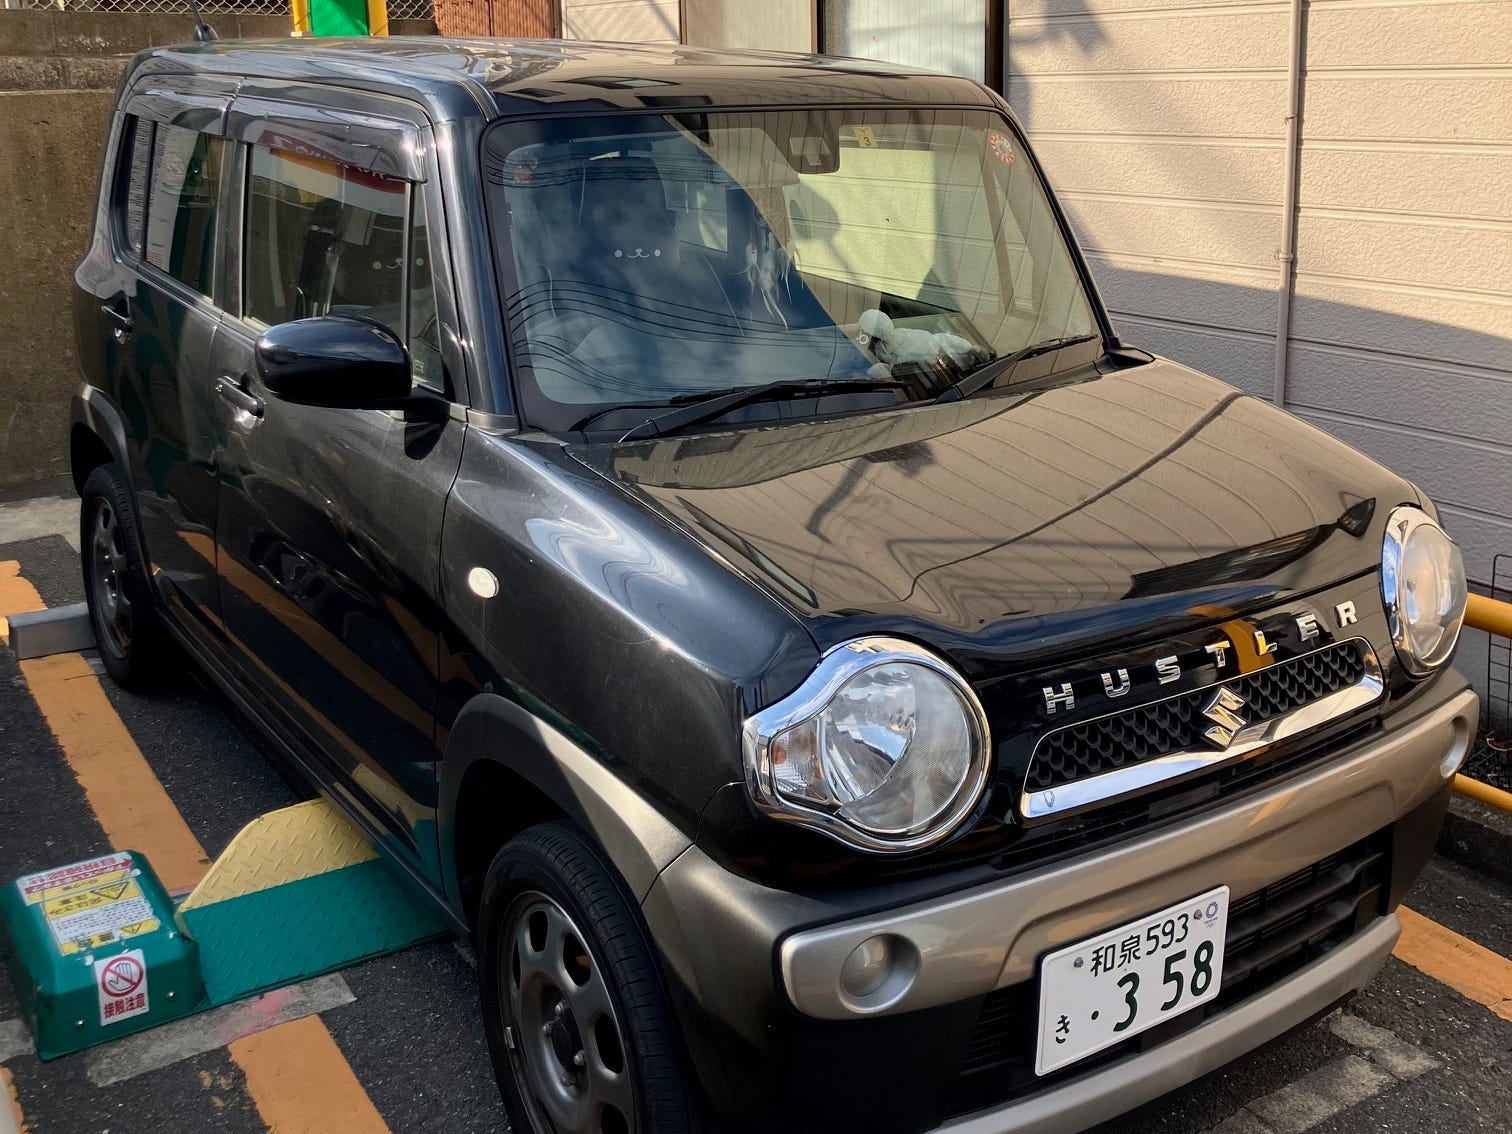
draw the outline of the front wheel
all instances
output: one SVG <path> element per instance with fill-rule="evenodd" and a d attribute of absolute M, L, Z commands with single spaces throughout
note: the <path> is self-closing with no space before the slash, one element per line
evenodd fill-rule
<path fill-rule="evenodd" d="M 643 925 L 620 881 L 572 825 L 555 821 L 527 830 L 500 849 L 486 876 L 478 916 L 479 975 L 488 1042 L 512 1129 L 522 1134 L 686 1134 L 694 1129 L 694 1108 L 660 978 Z"/>

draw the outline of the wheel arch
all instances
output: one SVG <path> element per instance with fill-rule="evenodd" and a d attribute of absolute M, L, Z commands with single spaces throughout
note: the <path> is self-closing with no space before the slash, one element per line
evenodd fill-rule
<path fill-rule="evenodd" d="M 582 829 L 621 876 L 637 902 L 643 900 L 661 871 L 689 846 L 692 841 L 649 802 L 571 738 L 516 703 L 498 694 L 481 693 L 466 705 L 449 730 L 439 777 L 438 832 L 443 888 L 454 913 L 472 926 L 482 877 L 498 848 L 520 831 L 553 818 L 566 818 Z"/>
<path fill-rule="evenodd" d="M 76 492 L 80 492 L 90 472 L 99 465 L 114 462 L 128 469 L 125 427 L 118 411 L 99 390 L 86 385 L 72 398 L 69 446 L 70 470 Z"/>

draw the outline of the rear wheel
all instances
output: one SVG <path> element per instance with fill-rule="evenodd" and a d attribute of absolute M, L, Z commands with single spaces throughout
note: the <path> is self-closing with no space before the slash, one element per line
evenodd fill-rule
<path fill-rule="evenodd" d="M 479 972 L 486 1028 L 495 1069 L 513 1130 L 521 1134 L 678 1134 L 693 1130 L 693 1109 L 659 975 L 641 921 L 621 883 L 574 827 L 555 821 L 528 830 L 507 844 L 494 859 L 485 880 L 478 918 Z"/>
<path fill-rule="evenodd" d="M 102 662 L 114 680 L 125 686 L 141 686 L 159 678 L 173 656 L 154 607 L 144 559 L 136 535 L 135 518 L 119 464 L 106 464 L 93 469 L 83 485 L 80 521 L 83 580 L 91 622 Z"/>

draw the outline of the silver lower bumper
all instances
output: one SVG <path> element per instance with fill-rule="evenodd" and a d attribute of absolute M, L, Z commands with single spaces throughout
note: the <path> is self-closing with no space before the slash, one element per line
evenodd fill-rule
<path fill-rule="evenodd" d="M 1193 821 L 1000 883 L 914 905 L 790 934 L 779 945 L 779 967 L 790 1001 L 803 1013 L 821 1019 L 842 1019 L 889 1014 L 955 1002 L 1033 978 L 1039 956 L 1221 884 L 1229 886 L 1234 900 L 1261 889 L 1392 824 L 1441 791 L 1471 744 L 1478 717 L 1478 698 L 1466 689 L 1418 716 L 1343 751 L 1319 766 Z M 916 959 L 906 987 L 884 1001 L 863 1003 L 848 996 L 839 977 L 846 958 L 866 939 L 883 933 L 900 942 Z"/>
<path fill-rule="evenodd" d="M 1214 1070 L 1303 1023 L 1338 1000 L 1368 983 L 1390 955 L 1401 929 L 1396 916 L 1388 915 L 1311 965 L 1205 1023 L 1146 1052 L 1126 1058 L 1106 1068 L 990 1110 L 976 1112 L 937 1128 L 950 1134 L 1071 1134 L 1123 1113 Z"/>

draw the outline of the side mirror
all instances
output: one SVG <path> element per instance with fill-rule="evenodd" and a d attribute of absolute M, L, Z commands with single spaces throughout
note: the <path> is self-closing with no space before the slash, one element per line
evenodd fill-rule
<path fill-rule="evenodd" d="M 397 336 L 380 322 L 358 316 L 318 316 L 272 326 L 256 341 L 255 354 L 259 379 L 269 393 L 285 401 L 336 408 L 381 409 L 400 408 L 410 398 L 412 382 L 409 352 Z"/>

